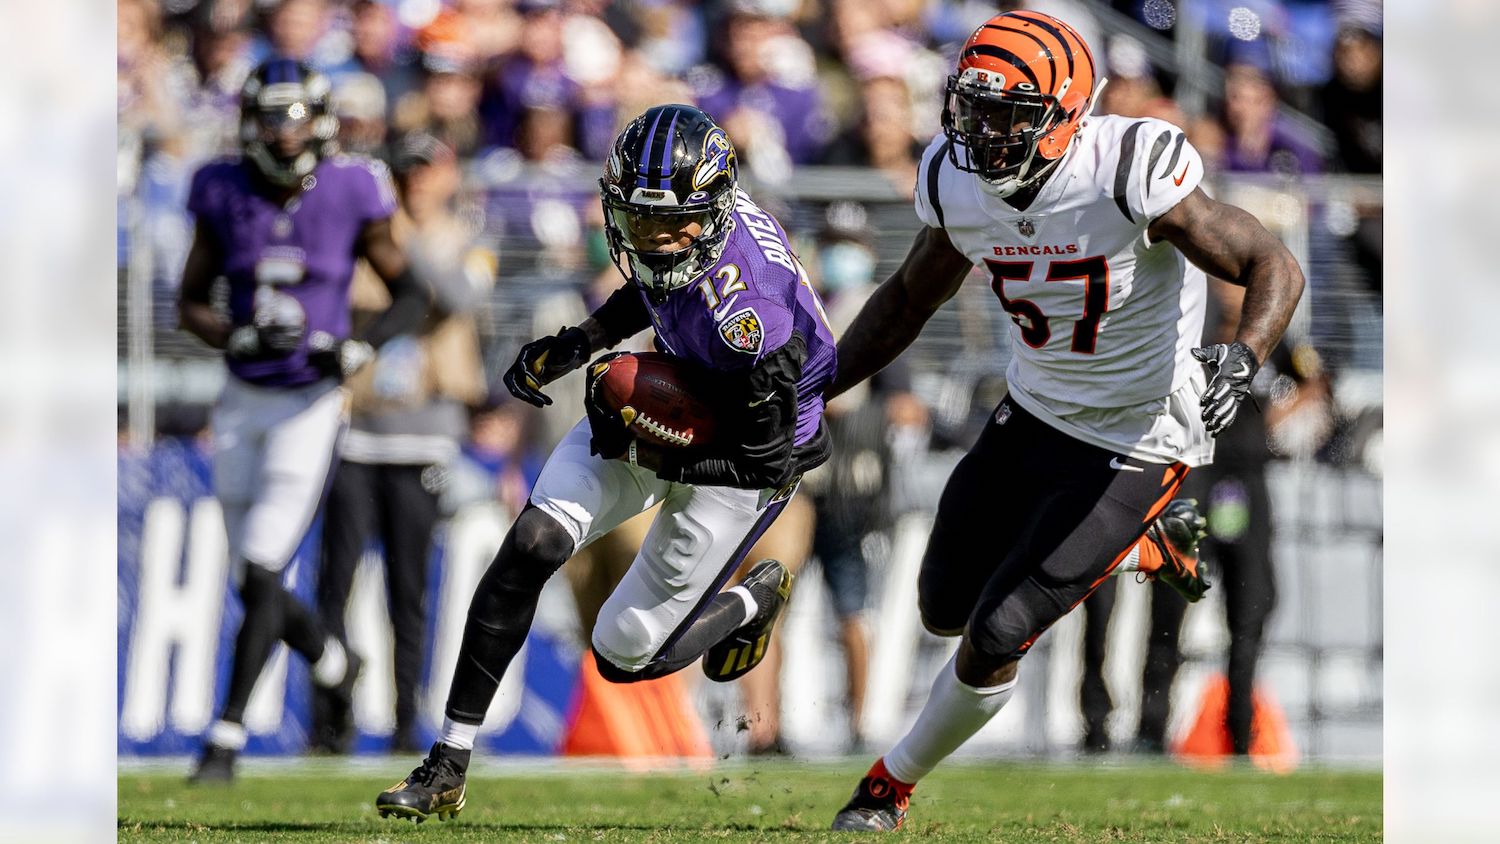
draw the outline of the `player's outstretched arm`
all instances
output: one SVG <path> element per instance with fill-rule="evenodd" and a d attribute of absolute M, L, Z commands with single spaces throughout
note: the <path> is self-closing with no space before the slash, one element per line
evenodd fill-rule
<path fill-rule="evenodd" d="M 928 319 L 955 294 L 972 267 L 972 262 L 954 247 L 944 229 L 925 227 L 918 235 L 902 264 L 893 275 L 876 289 L 837 344 L 838 369 L 835 377 L 825 392 L 827 399 L 837 396 L 883 369 L 913 343 Z"/>
<path fill-rule="evenodd" d="M 215 278 L 222 274 L 224 259 L 222 247 L 206 224 L 200 221 L 197 225 L 193 242 L 184 266 L 178 301 L 180 327 L 196 336 L 215 349 L 226 349 L 232 327 L 213 309 L 211 302 L 211 289 Z"/>
<path fill-rule="evenodd" d="M 1289 323 L 1306 283 L 1301 269 L 1287 248 L 1252 215 L 1240 208 L 1215 201 L 1198 188 L 1149 226 L 1148 233 L 1152 241 L 1168 240 L 1204 272 L 1245 288 L 1241 317 L 1234 339 L 1254 352 L 1257 363 L 1264 361 L 1276 346 Z"/>

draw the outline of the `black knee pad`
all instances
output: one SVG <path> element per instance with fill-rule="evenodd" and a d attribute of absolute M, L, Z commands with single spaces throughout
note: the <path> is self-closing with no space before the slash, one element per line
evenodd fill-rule
<path fill-rule="evenodd" d="M 603 679 L 609 682 L 617 684 L 625 684 L 638 682 L 647 678 L 644 672 L 631 672 L 616 665 L 596 649 L 591 649 L 597 670 Z"/>
<path fill-rule="evenodd" d="M 550 566 L 549 575 L 569 559 L 575 550 L 572 537 L 556 519 L 536 507 L 528 505 L 517 518 L 512 528 L 511 536 L 514 552 L 530 560 Z"/>
<path fill-rule="evenodd" d="M 999 599 L 982 599 L 976 607 L 969 626 L 969 641 L 974 650 L 988 661 L 1001 662 L 1022 657 L 1040 633 L 1064 615 L 1068 609 L 1058 604 L 1051 593 L 1033 578 L 1028 578 L 1009 594 Z"/>

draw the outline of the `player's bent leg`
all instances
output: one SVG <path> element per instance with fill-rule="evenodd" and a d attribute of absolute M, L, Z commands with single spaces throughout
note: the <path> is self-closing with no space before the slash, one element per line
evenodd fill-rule
<path fill-rule="evenodd" d="M 554 517 L 529 503 L 516 519 L 495 558 L 482 577 L 470 605 L 446 709 L 449 719 L 474 725 L 480 724 L 512 659 L 520 649 L 531 626 L 539 597 L 547 581 L 574 552 L 574 538 Z"/>
<path fill-rule="evenodd" d="M 753 640 L 770 630 L 785 600 L 776 593 L 789 589 L 790 576 L 779 563 L 764 561 L 754 584 L 747 583 L 719 593 L 748 550 L 782 510 L 786 498 L 763 491 L 701 486 L 674 485 L 633 564 L 600 611 L 591 644 L 605 662 L 626 673 L 657 677 L 681 668 L 727 637 L 742 635 L 752 641 L 751 653 L 738 677 L 760 661 L 754 657 Z"/>

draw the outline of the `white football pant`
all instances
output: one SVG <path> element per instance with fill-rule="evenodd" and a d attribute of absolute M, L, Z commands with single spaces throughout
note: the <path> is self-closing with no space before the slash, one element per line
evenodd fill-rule
<path fill-rule="evenodd" d="M 230 376 L 211 417 L 213 440 L 213 487 L 223 509 L 232 564 L 238 566 L 242 560 L 278 573 L 287 565 L 311 524 L 325 491 L 336 445 L 346 423 L 344 392 L 332 378 L 301 387 L 260 387 Z M 233 580 L 240 582 L 243 574 L 236 568 Z"/>
<path fill-rule="evenodd" d="M 585 418 L 568 433 L 549 458 L 530 498 L 531 503 L 557 520 L 572 535 L 576 551 L 659 502 L 663 504 L 629 570 L 601 608 L 592 636 L 593 647 L 617 667 L 636 672 L 649 664 L 721 589 L 751 547 L 785 505 L 791 493 L 681 484 L 661 480 L 651 470 L 617 459 L 608 460 L 589 454 L 590 426 Z"/>

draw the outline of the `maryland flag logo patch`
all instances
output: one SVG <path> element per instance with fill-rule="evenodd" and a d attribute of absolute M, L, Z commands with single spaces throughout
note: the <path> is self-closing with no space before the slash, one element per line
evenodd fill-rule
<path fill-rule="evenodd" d="M 723 320 L 719 326 L 720 336 L 729 347 L 737 351 L 755 355 L 761 350 L 764 334 L 762 322 L 753 308 L 747 307 L 732 314 Z"/>

